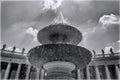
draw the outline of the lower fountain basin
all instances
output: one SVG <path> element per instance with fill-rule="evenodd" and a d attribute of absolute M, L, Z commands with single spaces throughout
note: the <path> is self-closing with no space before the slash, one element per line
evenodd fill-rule
<path fill-rule="evenodd" d="M 36 47 L 31 49 L 28 53 L 27 57 L 30 63 L 34 66 L 39 68 L 41 67 L 46 63 L 54 61 L 62 61 L 74 63 L 76 66 L 76 67 L 80 68 L 84 68 L 87 64 L 88 65 L 91 60 L 92 56 L 91 52 L 85 48 L 79 46 L 68 44 L 48 44 L 39 46 Z"/>

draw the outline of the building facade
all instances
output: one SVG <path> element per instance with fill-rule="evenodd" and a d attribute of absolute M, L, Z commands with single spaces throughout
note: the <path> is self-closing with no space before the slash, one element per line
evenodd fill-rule
<path fill-rule="evenodd" d="M 1 50 L 0 49 L 1 59 L 1 79 L 44 79 L 45 75 L 46 77 L 46 72 L 42 67 L 40 68 L 36 68 L 34 67 L 29 63 L 27 58 L 24 52 L 26 50 L 24 49 L 23 48 L 22 52 L 15 52 L 15 48 L 14 46 L 12 51 L 6 50 L 5 51 L 5 46 L 6 46 L 5 44 Z M 74 69 L 76 70 L 72 71 L 72 75 L 70 75 L 76 79 L 119 79 L 120 77 L 119 75 L 120 71 L 120 65 L 119 61 L 120 55 L 119 53 L 114 53 L 113 51 L 109 51 L 112 53 L 106 54 L 105 55 L 103 51 L 102 54 L 97 55 L 95 52 L 95 51 L 92 52 L 94 53 L 92 59 L 92 60 L 88 66 L 83 69 Z"/>

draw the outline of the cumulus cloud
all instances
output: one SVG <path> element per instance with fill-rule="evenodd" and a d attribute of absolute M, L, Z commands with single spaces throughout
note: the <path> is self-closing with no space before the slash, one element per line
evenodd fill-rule
<path fill-rule="evenodd" d="M 18 48 L 17 47 L 15 51 L 17 52 L 21 52 L 22 51 Z"/>
<path fill-rule="evenodd" d="M 13 47 L 7 47 L 6 50 L 8 50 L 12 51 L 13 49 Z"/>
<path fill-rule="evenodd" d="M 116 41 L 119 43 L 120 43 L 120 40 Z"/>
<path fill-rule="evenodd" d="M 95 27 L 91 28 L 87 28 L 83 33 L 83 36 L 84 38 L 83 42 L 86 42 L 87 37 L 91 34 L 94 33 L 95 33 L 95 32 L 97 28 Z"/>
<path fill-rule="evenodd" d="M 37 29 L 33 29 L 33 27 L 28 27 L 30 28 L 26 29 L 26 33 L 31 35 L 34 39 L 32 40 L 37 41 L 37 36 L 38 30 Z"/>
<path fill-rule="evenodd" d="M 22 39 L 25 38 L 27 32 L 27 34 L 31 35 L 33 37 L 34 40 L 33 41 L 37 41 L 36 36 L 38 31 L 37 29 L 33 29 L 33 27 L 30 26 L 35 26 L 37 24 L 37 22 L 17 22 L 17 23 L 15 23 L 12 25 L 12 27 L 10 27 L 9 31 L 11 31 L 11 33 L 14 33 L 14 37 L 16 37 L 19 40 L 19 39 Z M 21 34 L 18 34 L 18 33 L 21 33 Z M 17 34 L 17 35 L 16 35 Z"/>
<path fill-rule="evenodd" d="M 38 23 L 37 21 L 34 21 L 30 22 L 17 22 L 12 25 L 12 26 L 14 29 L 19 28 L 27 28 L 34 25 Z"/>
<path fill-rule="evenodd" d="M 116 41 L 118 42 L 119 45 L 120 43 L 120 40 Z M 119 49 L 118 48 L 117 52 L 120 52 L 120 49 Z M 120 48 L 120 46 L 120 45 L 118 47 Z"/>
<path fill-rule="evenodd" d="M 84 36 L 90 33 L 94 33 L 96 31 L 96 27 L 92 27 L 94 28 L 88 28 L 84 31 L 83 36 Z"/>
<path fill-rule="evenodd" d="M 116 51 L 120 53 L 120 50 Z"/>
<path fill-rule="evenodd" d="M 14 48 L 10 46 L 5 49 L 8 50 L 12 51 L 13 49 Z M 22 51 L 18 48 L 16 48 L 15 50 L 16 52 L 20 52 Z"/>
<path fill-rule="evenodd" d="M 119 17 L 113 14 L 109 14 L 111 15 L 103 15 L 101 18 L 100 16 L 99 23 L 102 23 L 103 25 L 116 24 L 120 24 L 119 18 L 120 19 Z"/>
<path fill-rule="evenodd" d="M 112 46 L 106 46 L 105 49 L 104 49 L 106 54 L 109 54 L 110 52 L 111 47 L 114 51 L 114 47 Z"/>
<path fill-rule="evenodd" d="M 120 40 L 110 43 L 108 43 L 107 46 L 108 50 L 109 50 L 108 46 L 109 47 L 113 48 L 115 52 L 119 52 L 120 51 L 119 46 L 120 48 L 119 43 L 120 45 Z M 106 49 L 106 48 L 105 47 L 105 49 Z"/>

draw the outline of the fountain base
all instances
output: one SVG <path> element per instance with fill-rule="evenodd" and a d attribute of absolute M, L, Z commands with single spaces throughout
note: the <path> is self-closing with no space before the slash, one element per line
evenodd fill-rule
<path fill-rule="evenodd" d="M 46 74 L 45 79 L 75 79 L 72 77 L 72 73 L 71 72 L 75 69 L 75 65 L 72 63 L 68 62 L 56 61 L 52 61 L 54 62 L 49 62 L 43 65 L 44 69 L 46 70 Z"/>

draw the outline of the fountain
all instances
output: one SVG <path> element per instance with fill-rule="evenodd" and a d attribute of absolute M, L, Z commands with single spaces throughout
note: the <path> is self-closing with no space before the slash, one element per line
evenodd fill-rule
<path fill-rule="evenodd" d="M 81 32 L 74 27 L 72 27 L 72 26 L 62 22 L 57 22 L 53 23 L 44 28 L 39 31 L 37 36 L 38 40 L 42 45 L 32 48 L 28 53 L 28 59 L 31 64 L 36 67 L 39 68 L 43 67 L 46 71 L 46 77 L 45 75 L 44 79 L 74 79 L 71 72 L 76 69 L 78 68 L 81 69 L 88 65 L 91 60 L 91 58 L 92 56 L 90 51 L 83 47 L 79 46 L 76 45 L 82 40 L 82 36 Z"/>

